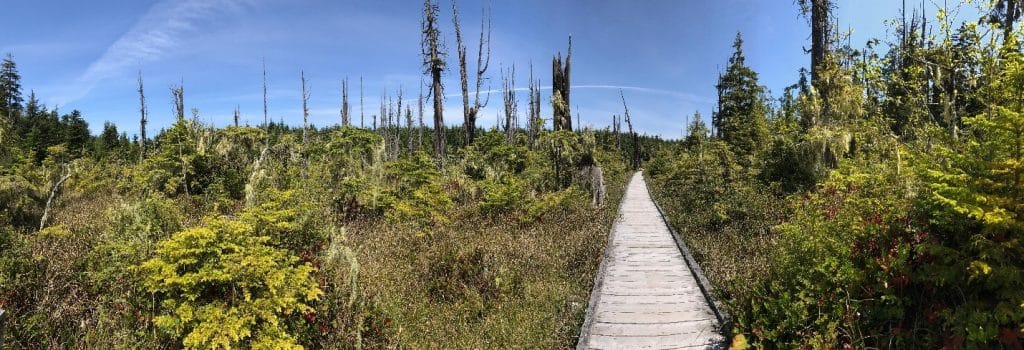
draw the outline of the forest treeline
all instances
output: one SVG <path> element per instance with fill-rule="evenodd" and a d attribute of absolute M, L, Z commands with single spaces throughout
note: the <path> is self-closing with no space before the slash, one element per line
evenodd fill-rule
<path fill-rule="evenodd" d="M 1020 348 L 1024 342 L 1024 143 L 1024 57 L 1021 53 L 1020 0 L 977 1 L 927 8 L 907 8 L 890 23 L 890 37 L 868 41 L 863 47 L 855 47 L 846 34 L 833 29 L 835 6 L 831 0 L 799 0 L 811 30 L 811 71 L 800 71 L 798 82 L 773 97 L 758 81 L 758 74 L 745 63 L 741 35 L 736 36 L 735 49 L 717 83 L 718 101 L 708 126 L 695 114 L 684 140 L 660 147 L 646 166 L 656 197 L 697 256 L 731 315 L 733 348 Z M 981 16 L 958 23 L 953 14 L 977 13 Z"/>

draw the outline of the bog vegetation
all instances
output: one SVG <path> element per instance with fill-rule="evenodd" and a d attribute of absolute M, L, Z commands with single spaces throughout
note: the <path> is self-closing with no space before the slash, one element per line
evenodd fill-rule
<path fill-rule="evenodd" d="M 709 126 L 699 114 L 692 116 L 684 140 L 666 141 L 636 134 L 628 108 L 605 129 L 574 129 L 570 107 L 571 37 L 566 55 L 552 57 L 551 117 L 541 116 L 540 83 L 530 71 L 527 114 L 519 124 L 514 68 L 502 73 L 502 121 L 492 129 L 477 128 L 477 116 L 489 99 L 480 97 L 490 62 L 490 22 L 481 23 L 475 63 L 467 58 L 456 6 L 451 7 L 457 54 L 449 62 L 438 23 L 449 17 L 431 0 L 423 6 L 422 59 L 426 93 L 410 99 L 401 87 L 356 126 L 345 79 L 338 126 L 309 125 L 305 73 L 294 82 L 302 92 L 304 113 L 287 123 L 237 124 L 219 128 L 199 122 L 199 110 L 186 111 L 184 86 L 171 88 L 175 123 L 147 137 L 146 87 L 139 73 L 139 135 L 128 138 L 131 127 L 106 123 L 95 137 L 79 111 L 61 115 L 23 91 L 14 58 L 8 55 L 0 68 L 0 307 L 8 312 L 2 342 L 11 348 L 292 348 L 491 347 L 562 348 L 574 345 L 597 266 L 629 171 L 644 167 L 654 195 L 702 265 L 731 317 L 730 338 L 734 348 L 1020 348 L 1024 342 L 1024 63 L 1018 23 L 1024 4 L 1017 0 L 968 1 L 927 15 L 911 8 L 891 24 L 893 37 L 856 46 L 831 27 L 835 8 L 831 0 L 798 0 L 811 28 L 810 71 L 800 71 L 798 82 L 773 97 L 746 63 L 740 34 L 717 85 L 718 101 Z M 457 65 L 461 83 L 462 127 L 444 123 L 442 73 Z M 976 7 L 983 17 L 960 22 L 949 14 Z"/>
<path fill-rule="evenodd" d="M 146 136 L 149 113 L 143 76 L 138 74 L 139 134 L 128 138 L 133 126 L 104 124 L 101 134 L 93 136 L 78 110 L 63 115 L 41 104 L 33 92 L 25 99 L 14 57 L 7 55 L 0 71 L 0 307 L 7 312 L 1 342 L 6 348 L 353 348 L 433 347 L 488 348 L 497 344 L 527 348 L 565 348 L 575 342 L 599 259 L 626 179 L 628 146 L 611 130 L 572 129 L 568 107 L 569 58 L 555 57 L 565 88 L 554 123 L 541 117 L 539 81 L 530 76 L 529 112 L 523 127 L 516 113 L 515 74 L 504 77 L 504 122 L 490 130 L 476 128 L 475 115 L 486 103 L 479 96 L 489 58 L 489 26 L 481 25 L 475 92 L 468 89 L 465 50 L 458 31 L 463 100 L 466 124 L 458 129 L 446 126 L 441 105 L 440 74 L 447 66 L 439 46 L 441 9 L 430 0 L 423 5 L 423 63 L 428 94 L 409 99 L 401 88 L 381 101 L 380 110 L 364 116 L 361 95 L 358 127 L 344 80 L 339 125 L 320 127 L 308 124 L 309 87 L 303 73 L 294 82 L 303 95 L 303 114 L 285 123 L 265 122 L 257 126 L 240 125 L 237 113 L 233 125 L 218 128 L 201 122 L 199 109 L 186 110 L 184 86 L 172 86 L 174 124 Z M 425 109 L 433 113 L 434 126 L 423 124 Z M 458 32 L 457 8 L 452 7 L 454 26 Z M 435 106 L 423 108 L 431 97 Z"/>
<path fill-rule="evenodd" d="M 647 167 L 657 198 L 693 249 L 732 317 L 733 345 L 737 348 L 1020 348 L 1024 342 L 1024 170 L 1024 58 L 1021 54 L 1020 1 L 977 1 L 941 7 L 937 13 L 923 14 L 926 9 L 905 9 L 903 18 L 892 21 L 892 37 L 855 48 L 844 35 L 829 28 L 834 7 L 829 0 L 800 0 L 812 28 L 812 72 L 801 71 L 799 81 L 778 96 L 770 96 L 744 61 L 741 36 L 737 35 L 734 53 L 718 82 L 719 99 L 710 127 L 695 115 L 684 140 L 661 147 Z M 958 23 L 951 13 L 972 13 L 978 7 L 983 16 Z"/>

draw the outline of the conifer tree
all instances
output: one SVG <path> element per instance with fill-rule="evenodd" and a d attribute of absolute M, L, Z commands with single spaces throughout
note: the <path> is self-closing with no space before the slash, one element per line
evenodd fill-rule
<path fill-rule="evenodd" d="M 23 100 L 21 90 L 21 77 L 18 72 L 17 67 L 12 55 L 9 52 L 0 65 L 0 113 L 9 120 L 13 121 L 13 117 L 17 114 L 21 112 Z"/>
<path fill-rule="evenodd" d="M 718 109 L 715 113 L 715 127 L 718 131 L 719 137 L 730 145 L 734 152 L 742 155 L 751 156 L 763 148 L 767 138 L 767 132 L 765 96 L 766 88 L 758 84 L 758 74 L 745 64 L 745 59 L 742 49 L 742 37 L 738 32 L 733 46 L 735 50 L 729 61 L 729 65 L 725 73 L 720 78 L 716 87 L 719 91 Z"/>

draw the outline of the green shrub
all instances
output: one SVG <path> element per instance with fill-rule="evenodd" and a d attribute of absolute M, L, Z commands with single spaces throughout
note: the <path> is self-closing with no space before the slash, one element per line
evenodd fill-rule
<path fill-rule="evenodd" d="M 482 192 L 482 199 L 478 206 L 481 213 L 489 217 L 508 216 L 515 216 L 526 210 L 532 201 L 532 197 L 526 183 L 515 177 L 507 177 L 500 179 L 490 179 L 479 182 L 479 185 Z"/>
<path fill-rule="evenodd" d="M 889 163 L 848 164 L 833 173 L 820 190 L 808 196 L 795 196 L 794 216 L 778 228 L 782 233 L 773 255 L 771 275 L 755 287 L 753 296 L 743 301 L 736 322 L 739 331 L 754 336 L 747 339 L 752 343 L 772 346 L 828 348 L 852 345 L 856 347 L 889 346 L 906 347 L 931 335 L 910 333 L 916 321 L 914 310 L 920 290 L 912 281 L 917 247 L 922 243 L 923 236 L 911 226 L 911 198 L 907 192 L 908 178 L 895 176 L 895 168 Z"/>
<path fill-rule="evenodd" d="M 449 212 L 453 205 L 451 197 L 435 181 L 421 186 L 412 192 L 411 198 L 404 198 L 395 202 L 391 211 L 387 212 L 387 217 L 393 222 L 402 222 L 419 227 L 429 227 L 448 224 L 451 218 Z"/>
<path fill-rule="evenodd" d="M 297 338 L 288 331 L 286 318 L 297 313 L 312 313 L 312 309 L 307 303 L 316 300 L 322 293 L 312 275 L 314 269 L 308 264 L 299 264 L 298 259 L 283 249 L 271 247 L 271 237 L 257 235 L 253 223 L 221 217 L 207 219 L 203 226 L 184 230 L 159 243 L 154 257 L 140 266 L 146 275 L 145 286 L 160 301 L 159 314 L 153 321 L 161 330 L 181 339 L 186 348 L 234 347 L 243 346 L 258 348 L 297 348 Z"/>

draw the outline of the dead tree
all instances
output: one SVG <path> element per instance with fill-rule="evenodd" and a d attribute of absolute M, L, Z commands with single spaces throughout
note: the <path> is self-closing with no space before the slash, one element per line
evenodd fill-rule
<path fill-rule="evenodd" d="M 418 149 L 422 149 L 423 145 L 423 134 L 425 126 L 423 121 L 424 113 L 424 97 L 423 90 L 424 82 L 421 76 L 420 89 L 418 99 L 418 115 L 419 123 L 417 141 Z"/>
<path fill-rule="evenodd" d="M 622 90 L 620 90 L 620 96 L 622 100 L 624 108 L 624 115 L 632 142 L 632 146 L 630 163 L 631 169 L 636 170 L 640 168 L 640 158 L 639 141 L 637 133 L 634 130 L 629 111 Z"/>
<path fill-rule="evenodd" d="M 140 162 L 145 158 L 147 137 L 146 131 L 147 119 L 147 110 L 144 92 L 143 81 L 141 70 L 139 70 L 138 77 L 138 90 L 140 102 L 140 153 L 139 160 Z"/>
<path fill-rule="evenodd" d="M 527 130 L 527 134 L 528 146 L 532 149 L 534 146 L 537 135 L 537 119 L 538 115 L 535 114 L 535 106 L 534 96 L 535 92 L 533 78 L 533 66 L 531 61 L 530 66 L 530 73 L 528 83 L 528 97 Z"/>
<path fill-rule="evenodd" d="M 267 91 L 266 66 L 264 57 L 262 65 L 262 78 L 263 106 L 263 127 L 265 132 L 269 132 L 268 114 Z M 267 138 L 268 146 L 269 144 L 269 135 Z"/>
<path fill-rule="evenodd" d="M 233 118 L 234 123 L 234 127 L 239 127 L 240 111 L 240 106 L 238 105 L 236 105 L 236 107 L 234 111 Z"/>
<path fill-rule="evenodd" d="M 38 229 L 41 230 L 45 227 L 50 215 L 53 203 L 57 197 L 63 185 L 72 175 L 72 168 L 71 164 L 66 163 L 62 165 L 63 173 L 56 181 L 51 189 L 50 194 L 45 205 Z"/>
<path fill-rule="evenodd" d="M 506 78 L 503 73 L 502 81 L 502 93 L 504 109 L 505 122 L 504 123 L 505 127 L 506 139 L 511 142 L 513 139 L 514 133 L 517 127 L 518 121 L 516 112 L 517 108 L 517 101 L 515 93 L 515 68 L 513 64 Z"/>
<path fill-rule="evenodd" d="M 361 75 L 360 80 L 360 128 L 361 128 L 365 127 L 364 122 L 364 97 L 363 82 L 363 78 Z"/>
<path fill-rule="evenodd" d="M 303 166 L 302 173 L 303 179 L 308 178 L 308 121 L 309 116 L 308 101 L 310 94 L 310 92 L 307 86 L 307 82 L 304 76 L 304 71 L 300 71 L 301 87 L 303 118 L 302 147 L 302 152 Z"/>
<path fill-rule="evenodd" d="M 612 131 L 615 136 L 616 142 L 616 148 L 621 152 L 622 148 L 621 137 L 621 117 L 618 115 L 613 115 Z"/>
<path fill-rule="evenodd" d="M 425 0 L 423 10 L 421 51 L 425 73 L 431 76 L 431 94 L 433 98 L 434 122 L 434 154 L 443 164 L 446 157 L 446 140 L 443 113 L 443 86 L 441 80 L 445 67 L 444 50 L 438 23 L 438 16 L 439 8 L 433 0 Z"/>
<path fill-rule="evenodd" d="M 184 120 L 184 94 L 183 83 L 175 87 L 170 88 L 172 96 L 172 109 L 177 121 L 181 121 Z"/>
<path fill-rule="evenodd" d="M 170 89 L 172 96 L 172 110 L 176 117 L 178 123 L 182 123 L 184 120 L 184 94 L 183 83 L 177 87 L 171 87 Z M 182 147 L 183 141 L 181 139 L 182 135 L 177 132 L 178 137 L 177 144 L 178 151 L 181 162 L 181 170 L 182 184 L 186 195 L 189 195 L 188 175 L 188 165 L 184 156 L 183 157 L 184 151 Z"/>
<path fill-rule="evenodd" d="M 348 101 L 348 79 L 347 77 L 342 81 L 341 90 L 341 97 L 342 97 L 340 113 L 342 125 L 342 127 L 347 127 L 350 123 L 350 115 L 349 113 L 350 109 Z"/>
<path fill-rule="evenodd" d="M 393 148 L 393 159 L 397 159 L 399 155 L 401 146 L 400 133 L 402 109 L 402 104 L 404 92 L 404 88 L 400 84 L 396 102 L 396 107 L 393 113 L 392 126 L 393 132 L 392 136 Z"/>
<path fill-rule="evenodd" d="M 412 111 L 411 106 L 407 105 L 406 108 L 406 117 L 407 139 L 407 149 L 410 154 L 414 152 L 413 122 L 413 115 Z"/>
<path fill-rule="evenodd" d="M 463 103 L 466 144 L 472 144 L 476 135 L 476 122 L 479 111 L 487 104 L 487 99 L 481 104 L 480 97 L 480 89 L 490 61 L 490 48 L 491 24 L 489 12 L 485 11 L 481 18 L 481 29 L 477 57 L 475 95 L 473 104 L 470 105 L 469 98 L 466 49 L 462 39 L 457 7 L 454 0 L 452 6 L 454 30 L 455 30 L 459 63 L 460 78 Z M 486 20 L 486 37 L 484 30 Z"/>
<path fill-rule="evenodd" d="M 563 65 L 560 51 L 553 59 L 552 92 L 552 101 L 554 124 L 554 130 L 565 130 L 572 131 L 572 118 L 570 108 L 570 77 L 571 55 L 571 34 L 569 37 L 568 51 Z"/>

